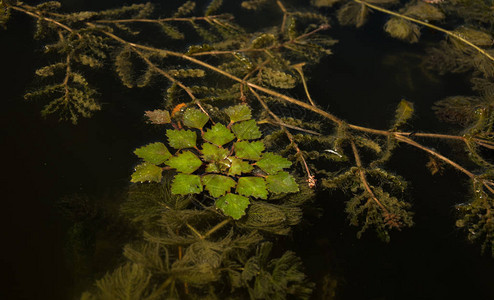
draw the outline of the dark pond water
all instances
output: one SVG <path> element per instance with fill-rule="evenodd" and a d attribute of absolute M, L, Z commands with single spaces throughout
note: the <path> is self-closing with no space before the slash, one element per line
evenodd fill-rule
<path fill-rule="evenodd" d="M 2 187 L 3 192 L 1 269 L 4 275 L 0 289 L 0 299 L 71 299 L 74 295 L 74 286 L 81 286 L 67 259 L 67 231 L 72 224 L 59 211 L 60 198 L 78 196 L 96 199 L 105 198 L 117 203 L 122 199 L 136 160 L 132 152 L 138 146 L 160 138 L 161 134 L 144 123 L 142 111 L 159 107 L 161 96 L 160 88 L 145 91 L 124 89 L 116 78 L 103 72 L 94 74 L 94 82 L 105 82 L 97 86 L 103 98 L 103 111 L 75 126 L 41 118 L 39 112 L 43 103 L 27 102 L 22 99 L 23 92 L 37 85 L 33 78 L 33 71 L 44 63 L 41 44 L 32 40 L 32 21 L 25 16 L 15 15 L 7 31 L 0 31 L 2 66 L 0 70 L 3 108 L 0 112 L 3 160 Z M 424 167 L 427 157 L 403 146 L 388 166 L 412 182 L 410 195 L 414 205 L 416 225 L 412 229 L 393 234 L 390 245 L 376 240 L 371 232 L 358 241 L 355 237 L 356 230 L 348 226 L 343 213 L 343 194 L 321 194 L 318 201 L 326 211 L 321 218 L 310 220 L 313 225 L 295 230 L 292 241 L 287 243 L 304 259 L 308 275 L 316 282 L 328 274 L 338 280 L 342 299 L 494 299 L 494 259 L 480 255 L 479 247 L 466 243 L 464 234 L 455 229 L 453 205 L 464 201 L 464 193 L 468 188 L 458 174 L 446 171 L 444 177 L 432 177 Z M 430 105 L 445 96 L 468 93 L 468 85 L 459 77 L 431 77 L 419 67 L 417 56 L 423 52 L 423 45 L 410 46 L 387 38 L 381 29 L 384 19 L 376 14 L 369 25 L 359 30 L 335 27 L 330 34 L 341 41 L 333 49 L 335 54 L 323 60 L 309 75 L 310 88 L 317 103 L 350 122 L 385 129 L 400 99 L 405 98 L 415 103 L 418 115 L 415 130 L 445 129 L 435 122 Z M 69 9 L 97 9 L 121 5 L 122 1 L 66 1 Z M 118 261 L 118 250 L 106 249 L 103 254 L 112 255 L 97 270 L 102 272 Z M 441 36 L 426 33 L 425 41 L 436 42 Z M 441 145 L 433 143 L 429 145 L 441 150 Z M 169 1 L 172 7 L 178 1 Z"/>

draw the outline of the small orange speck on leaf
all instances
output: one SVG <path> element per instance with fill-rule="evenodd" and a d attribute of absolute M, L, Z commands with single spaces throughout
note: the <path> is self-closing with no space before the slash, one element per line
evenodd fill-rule
<path fill-rule="evenodd" d="M 176 105 L 173 109 L 171 113 L 171 117 L 174 117 L 174 115 L 181 111 L 181 110 L 187 106 L 187 104 L 183 103 L 179 103 L 181 104 Z"/>

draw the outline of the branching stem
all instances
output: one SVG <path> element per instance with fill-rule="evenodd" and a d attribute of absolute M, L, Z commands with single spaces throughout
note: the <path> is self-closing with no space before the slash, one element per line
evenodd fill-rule
<path fill-rule="evenodd" d="M 218 19 L 216 18 L 221 18 L 225 19 L 225 15 L 212 15 L 214 16 L 194 17 L 175 17 L 155 19 L 130 19 L 108 20 L 96 20 L 91 22 L 96 23 L 112 24 L 121 23 L 155 23 L 159 24 L 165 22 L 174 22 L 172 21 L 185 22 L 196 21 L 200 20 L 211 21 Z M 227 19 L 232 19 L 231 17 Z"/>
<path fill-rule="evenodd" d="M 355 160 L 356 164 L 358 168 L 359 176 L 363 185 L 364 185 L 365 190 L 369 193 L 373 201 L 382 209 L 385 214 L 388 214 L 388 211 L 384 206 L 377 198 L 371 188 L 366 178 L 365 170 L 363 168 L 362 164 L 358 150 L 353 140 L 350 140 L 351 145 Z"/>
<path fill-rule="evenodd" d="M 228 218 L 224 220 L 216 225 L 203 235 L 204 238 L 206 238 L 213 234 L 215 232 L 223 227 L 228 224 L 231 220 L 232 219 Z"/>
<path fill-rule="evenodd" d="M 204 236 L 199 233 L 199 231 L 189 224 L 187 222 L 186 225 L 199 239 L 203 240 L 204 238 Z"/>
<path fill-rule="evenodd" d="M 352 0 L 361 4 L 384 13 L 398 17 L 427 27 L 444 33 L 451 37 L 456 39 L 464 43 L 473 48 L 486 57 L 494 62 L 494 57 L 481 48 L 477 46 L 460 35 L 456 33 L 442 28 L 420 20 L 401 14 L 397 13 L 375 5 L 366 2 L 361 0 Z"/>
<path fill-rule="evenodd" d="M 294 139 L 293 135 L 288 131 L 286 127 L 281 125 L 281 127 L 290 141 L 291 145 L 295 148 L 296 154 L 301 160 L 305 171 L 307 176 L 307 181 L 310 188 L 314 187 L 316 182 L 314 174 L 312 175 L 305 159 L 302 152 L 299 148 Z M 250 86 L 250 90 L 260 103 L 263 107 L 279 124 L 283 124 L 282 120 L 275 114 L 271 110 L 254 89 Z"/>
<path fill-rule="evenodd" d="M 304 87 L 311 103 L 309 104 L 265 87 L 247 81 L 247 78 L 242 79 L 203 61 L 182 53 L 161 49 L 129 42 L 110 32 L 100 29 L 102 33 L 122 44 L 127 45 L 151 67 L 160 74 L 183 89 L 205 114 L 206 112 L 189 88 L 153 63 L 139 49 L 163 54 L 180 58 L 209 69 L 243 85 L 248 86 L 250 90 L 273 117 L 276 123 L 281 126 L 294 146 L 303 163 L 309 179 L 313 178 L 301 151 L 293 141 L 293 137 L 285 125 L 278 116 L 274 114 L 255 91 L 260 91 L 274 97 L 309 110 L 328 119 L 337 125 L 342 125 L 344 121 L 333 115 L 317 107 L 310 97 L 304 80 Z M 347 124 L 349 128 L 358 131 L 387 136 L 394 135 L 397 140 L 401 141 L 427 152 L 452 166 L 473 179 L 475 175 L 458 164 L 442 155 L 408 138 L 413 134 L 408 132 L 398 132 L 374 129 L 351 124 Z M 353 1 L 384 13 L 405 19 L 442 32 L 465 43 L 475 49 L 488 58 L 494 61 L 494 58 L 485 51 L 454 32 L 446 30 L 423 21 L 400 14 L 360 0 Z M 242 49 L 235 51 L 215 51 L 198 53 L 195 55 L 217 54 L 252 51 L 264 51 L 287 46 L 319 31 L 330 27 L 326 25 L 322 25 L 314 30 L 284 43 L 261 49 Z M 44 16 L 35 8 L 25 4 L 10 6 L 13 9 L 34 17 L 54 24 L 73 34 L 74 30 L 54 19 Z M 428 133 L 414 133 L 413 135 L 419 137 L 459 140 L 468 143 L 468 137 Z M 477 138 L 469 139 L 484 147 L 494 150 L 494 142 Z M 182 21 L 182 18 L 157 19 L 159 20 L 131 19 L 137 22 Z M 278 5 L 284 14 L 284 24 L 288 13 L 281 1 L 277 0 Z M 483 179 L 484 186 L 493 193 L 492 182 Z M 211 17 L 199 17 L 209 22 L 216 20 Z M 86 22 L 87 27 L 98 28 L 94 23 Z M 114 20 L 114 23 L 130 22 L 130 20 Z M 105 19 L 93 22 L 104 23 Z M 191 21 L 191 18 L 183 18 L 183 20 Z M 77 37 L 82 38 L 80 34 L 76 32 Z M 357 161 L 358 153 L 354 151 Z M 68 81 L 67 75 L 64 84 Z M 282 25 L 281 31 L 286 26 Z M 300 73 L 300 69 L 294 68 Z M 352 149 L 354 144 L 352 141 Z"/>
<path fill-rule="evenodd" d="M 71 33 L 73 33 L 72 29 L 66 25 L 59 22 L 51 18 L 42 15 L 39 11 L 32 7 L 27 5 L 24 5 L 25 8 L 15 5 L 13 5 L 8 7 L 34 17 L 38 19 L 44 20 L 48 22 L 50 22 L 66 30 Z M 78 32 L 77 35 L 80 39 L 82 37 L 81 36 Z"/>

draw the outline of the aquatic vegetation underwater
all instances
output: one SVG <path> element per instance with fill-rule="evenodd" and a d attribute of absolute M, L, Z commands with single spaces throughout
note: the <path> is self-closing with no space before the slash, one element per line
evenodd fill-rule
<path fill-rule="evenodd" d="M 89 223 L 115 217 L 131 237 L 125 243 L 121 263 L 81 294 L 83 299 L 308 299 L 312 296 L 327 300 L 338 297 L 338 278 L 329 274 L 316 284 L 305 274 L 302 260 L 294 251 L 284 248 L 283 239 L 291 234 L 295 226 L 308 223 L 308 214 L 317 215 L 318 195 L 341 190 L 348 196 L 344 205 L 349 223 L 358 228 L 357 239 L 372 229 L 383 242 L 389 242 L 392 235 L 413 226 L 413 208 L 407 195 L 408 183 L 392 169 L 390 161 L 405 145 L 428 156 L 425 166 L 437 177 L 449 167 L 472 186 L 467 201 L 455 207 L 458 227 L 486 253 L 494 254 L 494 168 L 492 160 L 494 145 L 494 3 L 487 0 L 418 1 L 374 0 L 313 0 L 309 9 L 296 1 L 264 0 L 236 1 L 186 1 L 171 11 L 161 11 L 158 4 L 141 3 L 100 11 L 65 12 L 60 2 L 52 1 L 31 5 L 13 0 L 0 0 L 0 26 L 8 30 L 9 20 L 20 13 L 32 17 L 36 23 L 34 37 L 43 42 L 47 63 L 35 72 L 43 84 L 25 94 L 26 99 L 42 99 L 48 101 L 41 114 L 74 123 L 98 113 L 111 96 L 98 93 L 98 86 L 92 83 L 91 75 L 94 70 L 114 70 L 123 85 L 121 89 L 158 87 L 166 89 L 161 107 L 142 113 L 149 124 L 161 131 L 166 139 L 150 142 L 135 150 L 136 164 L 126 198 L 118 209 L 121 215 L 99 215 L 79 196 L 67 201 L 65 210 L 89 215 L 91 222 L 77 222 L 71 233 L 74 254 L 81 254 Z M 395 104 L 395 113 L 388 128 L 377 129 L 348 122 L 318 105 L 322 101 L 310 93 L 309 71 L 329 55 L 337 41 L 331 37 L 330 17 L 334 15 L 340 25 L 360 28 L 366 24 L 372 11 L 386 17 L 383 29 L 389 36 L 411 44 L 420 44 L 422 31 L 440 32 L 445 37 L 429 46 L 419 66 L 437 74 L 458 73 L 470 79 L 472 95 L 455 95 L 437 101 L 433 106 L 437 118 L 450 125 L 447 133 L 440 133 L 409 130 L 417 115 L 414 103 L 403 98 Z M 256 17 L 266 14 L 276 17 L 248 26 L 239 25 L 230 10 L 237 13 L 240 8 Z M 449 153 L 431 148 L 438 143 L 455 143 Z"/>

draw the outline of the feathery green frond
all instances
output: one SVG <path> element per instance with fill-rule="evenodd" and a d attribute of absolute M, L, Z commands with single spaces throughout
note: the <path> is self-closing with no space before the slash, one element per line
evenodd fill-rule
<path fill-rule="evenodd" d="M 246 9 L 251 10 L 258 10 L 269 1 L 267 0 L 249 0 L 247 1 L 242 1 L 241 6 Z"/>
<path fill-rule="evenodd" d="M 397 129 L 408 121 L 413 115 L 414 111 L 414 107 L 413 103 L 406 100 L 402 99 L 398 105 L 395 114 L 395 118 L 394 123 L 392 128 L 395 130 Z"/>
<path fill-rule="evenodd" d="M 362 26 L 366 23 L 368 14 L 368 7 L 363 4 L 351 1 L 348 2 L 338 10 L 337 15 L 338 20 L 341 24 L 346 26 L 353 25 L 358 28 Z"/>
<path fill-rule="evenodd" d="M 264 82 L 269 85 L 273 87 L 281 88 L 285 89 L 289 89 L 294 87 L 297 81 L 296 78 L 291 75 L 284 72 L 275 70 L 270 68 L 264 68 L 262 71 L 261 75 Z"/>
<path fill-rule="evenodd" d="M 217 11 L 221 6 L 223 4 L 223 0 L 211 0 L 211 1 L 208 5 L 205 11 L 205 16 L 207 16 L 211 15 Z"/>
<path fill-rule="evenodd" d="M 444 13 L 437 7 L 431 4 L 426 3 L 422 1 L 418 1 L 412 5 L 406 7 L 404 13 L 405 15 L 423 20 L 428 21 L 439 21 L 444 19 L 445 17 Z"/>
<path fill-rule="evenodd" d="M 120 78 L 122 82 L 126 87 L 131 88 L 133 87 L 135 82 L 132 74 L 133 70 L 133 66 L 131 62 L 131 51 L 129 47 L 123 47 L 119 52 L 115 58 L 115 66 L 117 74 Z"/>
<path fill-rule="evenodd" d="M 180 17 L 185 16 L 191 13 L 195 9 L 196 3 L 192 1 L 187 1 L 179 7 L 173 16 L 174 17 Z"/>
<path fill-rule="evenodd" d="M 181 32 L 175 27 L 167 23 L 163 22 L 164 23 L 160 23 L 160 27 L 163 32 L 169 37 L 173 39 L 178 40 L 184 39 L 184 34 Z"/>
<path fill-rule="evenodd" d="M 475 241 L 480 240 L 482 243 L 482 253 L 490 248 L 492 254 L 494 257 L 494 200 L 490 194 L 485 190 L 483 182 L 486 180 L 491 183 L 487 183 L 492 187 L 492 176 L 480 176 L 472 180 L 472 194 L 471 199 L 469 202 L 456 205 L 456 208 L 459 214 L 459 218 L 456 223 L 456 227 L 463 228 L 467 231 L 469 241 Z"/>
<path fill-rule="evenodd" d="M 94 296 L 98 299 L 137 299 L 150 300 L 159 299 L 159 294 L 155 291 L 155 287 L 151 284 L 151 275 L 143 266 L 130 263 L 128 263 L 116 269 L 113 273 L 105 275 L 106 276 L 96 282 L 98 290 Z"/>
<path fill-rule="evenodd" d="M 384 26 L 384 30 L 391 36 L 405 41 L 410 43 L 414 43 L 418 42 L 421 34 L 420 32 L 420 28 L 418 25 L 414 24 L 407 20 L 401 18 L 395 17 L 391 17 Z"/>

